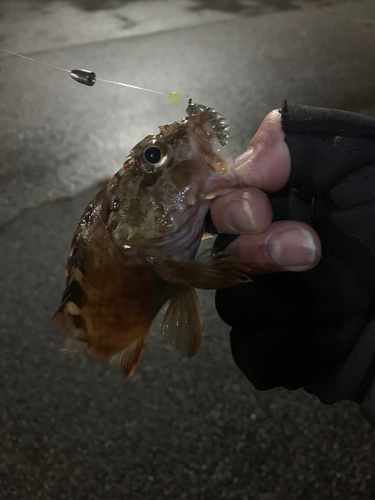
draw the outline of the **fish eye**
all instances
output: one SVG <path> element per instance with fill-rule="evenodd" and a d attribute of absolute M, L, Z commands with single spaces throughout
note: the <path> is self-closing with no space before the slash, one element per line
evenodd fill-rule
<path fill-rule="evenodd" d="M 138 162 L 140 166 L 144 171 L 149 172 L 153 172 L 170 161 L 170 157 L 171 155 L 167 145 L 160 141 L 153 139 L 146 144 L 143 148 L 141 153 L 138 158 Z"/>
<path fill-rule="evenodd" d="M 162 156 L 162 152 L 160 148 L 156 146 L 151 146 L 147 148 L 146 148 L 144 152 L 144 157 L 147 162 L 152 164 L 156 164 L 160 161 Z"/>

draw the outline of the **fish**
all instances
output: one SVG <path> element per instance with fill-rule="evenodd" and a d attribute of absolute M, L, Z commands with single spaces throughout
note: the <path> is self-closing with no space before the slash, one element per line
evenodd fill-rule
<path fill-rule="evenodd" d="M 192 358 L 198 350 L 201 342 L 202 322 L 195 288 L 209 290 L 224 288 L 251 281 L 248 267 L 230 255 L 210 249 L 197 256 L 198 247 L 205 233 L 205 218 L 212 202 L 216 197 L 228 194 L 241 185 L 233 167 L 233 160 L 218 139 L 207 109 L 195 107 L 187 118 L 159 127 L 159 134 L 147 136 L 133 148 L 125 160 L 122 167 L 87 206 L 78 224 L 72 243 L 66 270 L 66 286 L 59 309 L 54 314 L 55 324 L 64 332 L 71 344 L 77 345 L 90 357 L 97 361 L 118 364 L 127 378 L 131 376 L 147 343 L 149 330 L 154 319 L 163 306 L 167 309 L 161 327 L 162 334 L 174 347 Z M 225 124 L 221 123 L 221 135 Z"/>

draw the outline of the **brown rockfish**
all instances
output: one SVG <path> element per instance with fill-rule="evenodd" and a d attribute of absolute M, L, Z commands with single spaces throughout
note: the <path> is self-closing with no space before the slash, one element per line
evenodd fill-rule
<path fill-rule="evenodd" d="M 160 134 L 148 136 L 135 146 L 126 159 L 121 169 L 88 205 L 77 227 L 67 265 L 67 282 L 61 305 L 54 316 L 57 323 L 69 338 L 84 344 L 88 354 L 96 360 L 118 363 L 127 376 L 131 375 L 147 342 L 148 331 L 154 318 L 165 303 L 170 301 L 162 325 L 162 333 L 174 346 L 191 357 L 197 352 L 201 339 L 201 321 L 194 287 L 202 289 L 218 289 L 249 281 L 249 269 L 229 256 L 208 251 L 197 257 L 196 253 L 205 229 L 205 217 L 214 198 L 229 193 L 240 184 L 232 166 L 233 161 L 219 142 L 206 112 L 199 112 L 188 118 L 160 127 Z"/>

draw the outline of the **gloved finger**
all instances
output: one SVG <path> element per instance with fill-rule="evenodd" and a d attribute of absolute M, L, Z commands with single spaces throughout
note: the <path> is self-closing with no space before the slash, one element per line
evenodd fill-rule
<path fill-rule="evenodd" d="M 243 188 L 237 190 L 226 196 L 220 197 L 213 201 L 211 208 L 211 215 L 212 221 L 216 228 L 220 233 L 235 234 L 256 234 L 264 232 L 268 228 L 272 221 L 272 213 L 271 204 L 266 194 L 261 190 L 254 188 Z"/>
<path fill-rule="evenodd" d="M 246 235 L 242 235 L 237 238 L 227 247 L 226 251 L 235 255 L 250 267 L 252 273 L 257 274 L 276 272 L 292 271 L 296 272 L 309 270 L 317 265 L 321 257 L 321 246 L 319 238 L 316 232 L 309 226 L 301 222 L 293 221 L 279 221 L 271 224 L 266 231 L 260 234 Z"/>
<path fill-rule="evenodd" d="M 374 119 L 345 111 L 289 104 L 285 103 L 282 113 L 282 119 L 283 129 L 286 135 L 285 140 L 293 161 L 289 182 L 290 187 L 297 187 L 309 195 L 316 197 L 324 196 L 340 182 L 351 174 L 361 170 L 374 164 Z"/>
<path fill-rule="evenodd" d="M 241 180 L 243 186 L 255 187 L 267 192 L 274 192 L 280 190 L 285 186 L 289 179 L 291 167 L 291 162 L 289 150 L 284 140 L 285 136 L 281 126 L 281 115 L 279 110 L 274 110 L 266 116 L 252 140 L 251 140 L 247 151 L 235 159 L 234 167 Z"/>

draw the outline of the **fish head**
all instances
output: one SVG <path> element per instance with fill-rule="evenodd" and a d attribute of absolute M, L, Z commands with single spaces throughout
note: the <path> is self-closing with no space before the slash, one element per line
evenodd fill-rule
<path fill-rule="evenodd" d="M 234 189 L 239 181 L 234 173 L 232 158 L 220 144 L 205 112 L 200 112 L 181 121 L 161 126 L 159 134 L 147 136 L 134 147 L 125 161 L 123 167 L 110 182 L 107 189 L 109 203 L 108 220 L 113 236 L 118 244 L 127 248 L 143 249 L 152 254 L 179 253 L 184 250 L 197 246 L 204 231 L 205 219 L 211 200 L 220 195 L 226 194 Z"/>

